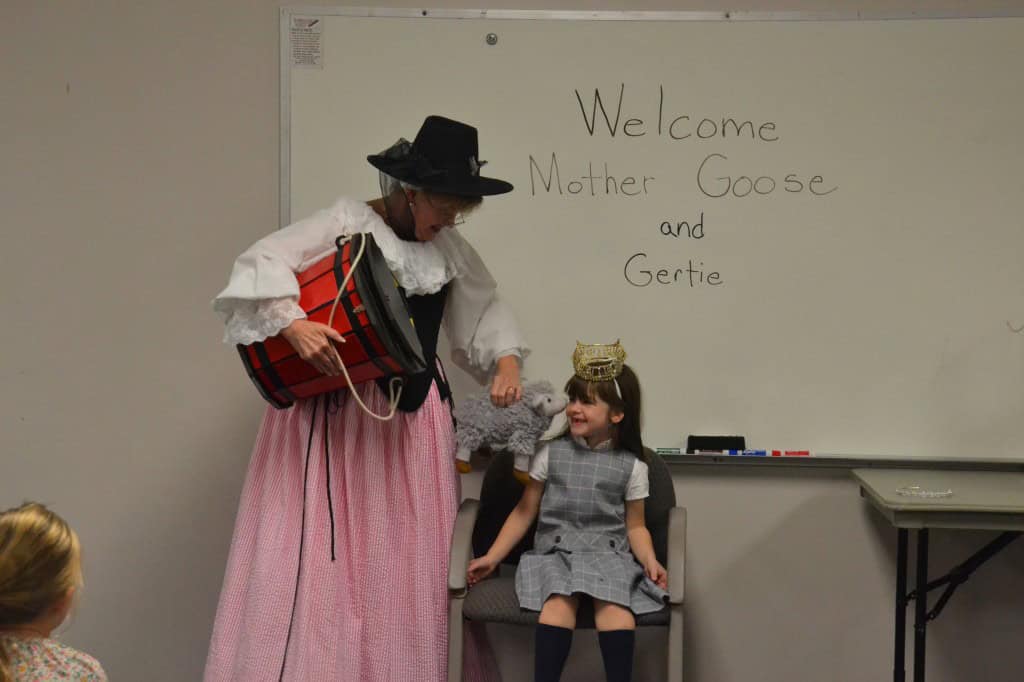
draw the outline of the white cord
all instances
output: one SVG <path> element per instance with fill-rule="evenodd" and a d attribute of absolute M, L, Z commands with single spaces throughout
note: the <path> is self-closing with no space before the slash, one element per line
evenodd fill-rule
<path fill-rule="evenodd" d="M 372 417 L 381 421 L 387 421 L 393 418 L 404 386 L 403 380 L 399 377 L 392 377 L 389 383 L 389 411 L 387 415 L 379 415 L 370 410 L 363 402 L 354 387 L 342 357 L 339 352 L 342 372 L 345 378 L 351 394 L 365 413 Z M 331 309 L 327 325 L 333 327 L 333 320 L 339 301 L 363 255 L 366 243 L 365 235 L 361 240 L 360 246 L 356 256 L 353 260 L 348 271 L 339 287 Z M 346 237 L 342 243 L 350 242 L 351 237 Z M 399 385 L 396 392 L 395 387 L 396 381 Z M 343 337 L 341 342 L 345 342 Z"/>

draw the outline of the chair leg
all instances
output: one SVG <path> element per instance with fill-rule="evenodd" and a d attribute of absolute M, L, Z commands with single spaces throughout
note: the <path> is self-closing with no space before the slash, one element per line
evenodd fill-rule
<path fill-rule="evenodd" d="M 682 604 L 670 604 L 670 621 L 668 630 L 667 653 L 667 681 L 672 682 L 682 682 L 683 678 L 683 609 Z"/>
<path fill-rule="evenodd" d="M 449 626 L 448 649 L 448 682 L 462 682 L 463 676 L 463 643 L 464 637 L 463 598 L 449 596 Z"/>

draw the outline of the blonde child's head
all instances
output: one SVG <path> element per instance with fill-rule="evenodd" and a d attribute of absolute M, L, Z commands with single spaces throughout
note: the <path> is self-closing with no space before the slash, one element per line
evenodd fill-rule
<path fill-rule="evenodd" d="M 61 517 L 41 504 L 30 502 L 0 513 L 0 630 L 11 630 L 47 619 L 51 615 L 58 622 L 66 615 L 73 593 L 81 584 L 81 551 L 77 535 Z M 11 679 L 6 653 L 0 645 L 0 682 Z"/>

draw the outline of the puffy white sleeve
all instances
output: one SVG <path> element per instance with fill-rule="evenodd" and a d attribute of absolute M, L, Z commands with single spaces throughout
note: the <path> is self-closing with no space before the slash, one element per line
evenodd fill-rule
<path fill-rule="evenodd" d="M 434 293 L 469 267 L 461 260 L 459 251 L 447 253 L 432 243 L 407 242 L 398 238 L 394 233 L 366 203 L 341 197 L 333 206 L 266 236 L 247 250 L 235 261 L 227 287 L 213 300 L 213 307 L 226 321 L 225 342 L 247 344 L 263 340 L 278 333 L 295 319 L 304 318 L 305 314 L 299 305 L 299 287 L 294 273 L 302 271 L 334 251 L 337 237 L 361 233 L 371 234 L 393 273 L 408 294 Z"/>
<path fill-rule="evenodd" d="M 331 252 L 335 247 L 334 240 L 345 231 L 345 227 L 331 211 L 322 210 L 312 216 L 276 231 L 259 240 L 236 259 L 227 286 L 213 301 L 214 310 L 225 319 L 224 342 L 235 344 L 247 344 L 263 340 L 278 333 L 295 319 L 304 318 L 305 314 L 298 304 L 299 286 L 294 274 Z"/>
<path fill-rule="evenodd" d="M 487 382 L 498 358 L 510 355 L 524 359 L 530 352 L 511 307 L 497 294 L 497 285 L 477 252 L 455 231 L 447 230 L 435 240 L 442 250 L 451 254 L 451 258 L 460 264 L 460 273 L 453 281 L 445 311 L 444 323 L 452 348 L 452 358 L 456 365 L 473 375 L 482 384 Z"/>

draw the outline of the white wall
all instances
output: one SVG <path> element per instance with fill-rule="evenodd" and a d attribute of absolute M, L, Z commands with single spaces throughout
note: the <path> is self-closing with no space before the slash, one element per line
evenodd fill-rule
<path fill-rule="evenodd" d="M 238 250 L 276 226 L 278 211 L 278 4 L 264 1 L 87 3 L 9 0 L 0 5 L 0 198 L 3 214 L 0 248 L 0 508 L 38 498 L 72 520 L 85 545 L 87 584 L 79 612 L 66 640 L 98 656 L 114 679 L 180 680 L 200 677 L 248 453 L 262 406 L 231 349 L 220 345 L 220 325 L 208 307 Z M 867 510 L 843 472 L 766 472 L 687 467 L 676 471 L 679 500 L 690 509 L 686 662 L 688 680 L 708 682 L 739 680 L 884 680 L 890 668 L 893 531 Z M 1010 547 L 961 588 L 930 634 L 929 680 L 1018 680 L 1024 667 L 1022 636 L 1024 545 Z M 768 9 L 782 4 L 767 1 L 742 3 L 474 3 L 483 6 L 547 9 Z M 529 634 L 495 629 L 506 679 L 527 679 Z M 934 533 L 934 566 L 947 568 L 989 538 L 983 533 Z M 790 2 L 784 9 L 893 9 L 890 2 Z M 967 2 L 901 3 L 916 9 L 1013 9 L 1017 2 Z M 578 646 L 574 670 L 598 667 L 594 647 Z M 458 1 L 428 4 L 453 8 L 471 4 Z"/>

